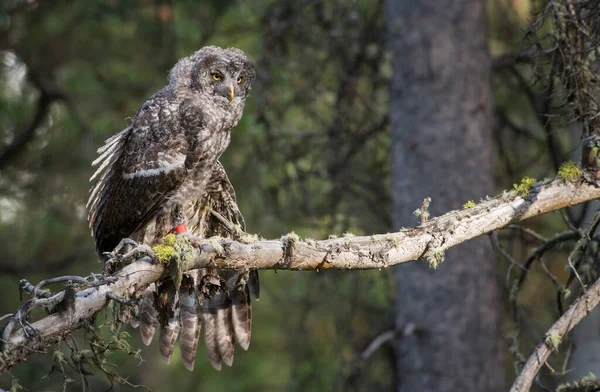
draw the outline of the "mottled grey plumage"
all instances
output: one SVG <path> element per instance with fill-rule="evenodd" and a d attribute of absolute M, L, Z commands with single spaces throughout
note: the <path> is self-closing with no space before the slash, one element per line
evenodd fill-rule
<path fill-rule="evenodd" d="M 90 181 L 95 181 L 88 204 L 90 225 L 99 255 L 111 251 L 124 238 L 131 238 L 144 243 L 154 244 L 179 224 L 187 225 L 191 233 L 198 236 L 231 235 L 208 210 L 213 209 L 234 223 L 245 226 L 236 203 L 234 191 L 218 159 L 229 144 L 231 129 L 240 121 L 245 101 L 255 77 L 254 67 L 241 50 L 206 47 L 179 61 L 170 72 L 168 85 L 150 98 L 135 115 L 130 126 L 106 141 L 93 165 L 100 165 Z M 229 365 L 233 359 L 233 342 L 237 340 L 245 350 L 250 340 L 251 312 L 249 293 L 258 290 L 257 272 L 240 274 L 209 269 L 187 273 L 178 289 L 170 279 L 149 288 L 144 295 L 140 306 L 139 323 L 143 342 L 149 345 L 157 325 L 160 330 L 161 354 L 169 362 L 180 330 L 182 354 L 186 367 L 192 370 L 201 324 L 208 325 L 205 332 L 209 356 L 214 367 L 220 368 L 222 361 Z"/>

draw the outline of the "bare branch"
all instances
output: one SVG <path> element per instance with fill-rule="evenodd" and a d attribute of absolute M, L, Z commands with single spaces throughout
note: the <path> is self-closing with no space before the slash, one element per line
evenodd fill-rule
<path fill-rule="evenodd" d="M 360 360 L 365 361 L 369 359 L 381 346 L 387 343 L 395 338 L 396 334 L 395 330 L 389 330 L 377 336 L 360 355 Z"/>
<path fill-rule="evenodd" d="M 175 246 L 180 257 L 185 259 L 184 265 L 186 270 L 210 266 L 226 269 L 286 269 L 290 270 L 351 269 L 379 269 L 414 260 L 435 259 L 447 249 L 473 238 L 511 224 L 545 213 L 591 200 L 600 198 L 600 188 L 581 181 L 569 184 L 558 179 L 533 185 L 525 199 L 514 192 L 507 192 L 501 196 L 482 202 L 474 207 L 449 213 L 429 220 L 416 228 L 403 229 L 396 233 L 367 236 L 350 236 L 320 241 L 308 240 L 302 241 L 294 233 L 277 240 L 265 240 L 245 243 L 226 239 L 214 238 L 203 240 L 181 236 Z M 27 328 L 18 328 L 17 322 L 9 323 L 11 330 L 4 333 L 0 354 L 0 371 L 9 368 L 32 353 L 46 348 L 81 327 L 89 324 L 95 314 L 104 308 L 111 298 L 135 299 L 149 285 L 165 275 L 165 269 L 162 263 L 148 263 L 148 246 L 142 246 L 137 250 L 129 251 L 122 262 L 132 262 L 109 278 L 83 286 L 71 288 L 72 294 L 61 292 L 51 297 L 61 301 L 53 314 L 31 324 L 26 322 Z M 28 302 L 29 307 L 45 305 L 46 299 L 37 299 Z"/>
<path fill-rule="evenodd" d="M 67 94 L 67 93 L 46 79 L 29 69 L 29 78 L 33 84 L 39 89 L 40 93 L 36 107 L 35 115 L 27 127 L 22 130 L 17 132 L 12 142 L 7 145 L 0 148 L 0 169 L 2 169 L 11 163 L 28 145 L 30 141 L 34 139 L 37 129 L 46 121 L 51 107 L 54 102 L 59 101 L 64 103 L 70 111 L 75 121 L 78 122 L 83 132 L 89 133 L 89 127 L 74 102 Z"/>
<path fill-rule="evenodd" d="M 31 139 L 33 139 L 35 132 L 42 124 L 45 120 L 49 111 L 51 105 L 54 99 L 44 91 L 41 91 L 37 105 L 36 112 L 30 124 L 23 130 L 17 134 L 12 142 L 0 150 L 0 168 L 4 167 L 16 157 L 27 145 Z"/>
<path fill-rule="evenodd" d="M 545 338 L 537 347 L 526 363 L 523 369 L 511 387 L 510 392 L 525 392 L 530 390 L 532 383 L 541 367 L 542 367 L 552 352 L 558 349 L 558 345 L 564 340 L 564 336 L 580 322 L 583 318 L 589 314 L 592 310 L 600 301 L 600 278 L 589 287 L 585 294 L 578 299 L 562 317 L 560 317 L 548 331 Z"/>

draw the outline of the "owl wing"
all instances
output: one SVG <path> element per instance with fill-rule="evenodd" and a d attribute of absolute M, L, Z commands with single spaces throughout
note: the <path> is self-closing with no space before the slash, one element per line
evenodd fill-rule
<path fill-rule="evenodd" d="M 92 234 L 95 238 L 97 251 L 101 256 L 104 252 L 111 251 L 124 238 L 128 237 L 144 225 L 163 208 L 167 199 L 181 184 L 186 177 L 185 158 L 189 151 L 189 143 L 184 135 L 178 132 L 178 108 L 169 97 L 168 92 L 161 91 L 149 99 L 138 112 L 134 118 L 131 126 L 106 141 L 104 146 L 98 150 L 99 156 L 93 164 L 99 167 L 91 179 L 94 183 L 87 206 L 89 210 L 88 217 Z"/>

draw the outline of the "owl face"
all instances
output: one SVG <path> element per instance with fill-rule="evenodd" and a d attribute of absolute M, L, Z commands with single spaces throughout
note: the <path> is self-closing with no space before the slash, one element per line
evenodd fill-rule
<path fill-rule="evenodd" d="M 241 50 L 234 48 L 225 49 L 213 46 L 209 46 L 201 49 L 189 57 L 182 59 L 172 70 L 170 76 L 170 83 L 180 95 L 189 96 L 199 96 L 203 101 L 212 100 L 220 107 L 239 106 L 243 104 L 250 91 L 256 75 L 254 65 Z"/>
<path fill-rule="evenodd" d="M 242 59 L 235 57 L 229 59 L 221 57 L 209 56 L 202 61 L 198 67 L 198 80 L 197 82 L 203 93 L 211 96 L 220 101 L 225 101 L 232 102 L 235 100 L 245 100 L 249 92 L 255 77 L 254 66 L 246 58 Z"/>

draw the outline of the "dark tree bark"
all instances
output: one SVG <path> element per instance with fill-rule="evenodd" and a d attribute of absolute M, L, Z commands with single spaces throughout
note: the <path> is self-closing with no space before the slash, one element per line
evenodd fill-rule
<path fill-rule="evenodd" d="M 469 198 L 476 201 L 494 193 L 493 178 L 494 163 L 491 138 L 492 122 L 491 66 L 487 45 L 485 5 L 481 0 L 446 0 L 434 2 L 423 0 L 387 0 L 386 7 L 389 47 L 393 55 L 393 72 L 390 95 L 390 117 L 392 129 L 392 185 L 394 220 L 397 227 L 415 225 L 417 218 L 413 214 L 427 196 L 432 198 L 430 209 L 433 216 L 450 209 L 459 209 Z M 487 238 L 480 238 L 451 249 L 437 270 L 431 270 L 425 262 L 397 267 L 397 290 L 396 323 L 401 333 L 396 344 L 399 391 L 506 391 L 501 323 L 500 283 L 491 247 Z"/>

